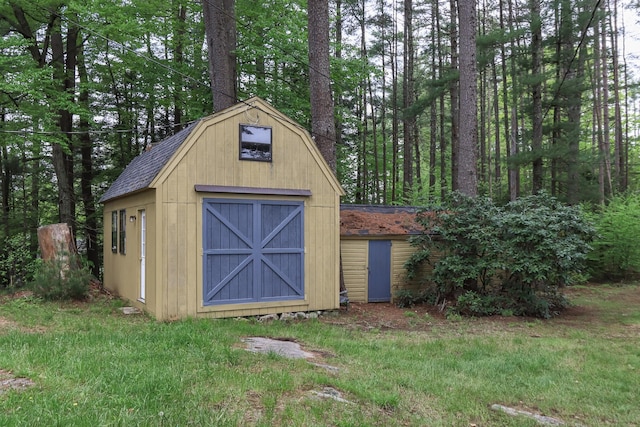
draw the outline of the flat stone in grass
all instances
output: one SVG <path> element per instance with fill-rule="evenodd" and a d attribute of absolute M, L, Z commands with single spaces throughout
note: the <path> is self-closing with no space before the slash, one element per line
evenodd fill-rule
<path fill-rule="evenodd" d="M 352 403 L 352 402 L 343 398 L 341 392 L 340 392 L 332 387 L 324 387 L 322 391 L 311 391 L 312 395 L 319 398 L 331 399 L 343 403 Z"/>
<path fill-rule="evenodd" d="M 278 340 L 260 337 L 249 337 L 242 340 L 247 344 L 247 350 L 256 353 L 273 353 L 287 358 L 296 359 L 309 359 L 314 357 L 314 353 L 307 352 L 301 349 L 300 345 L 291 341 Z"/>
<path fill-rule="evenodd" d="M 120 310 L 124 315 L 137 315 L 142 314 L 142 310 L 139 309 L 135 307 L 126 306 L 128 307 L 121 307 Z"/>
<path fill-rule="evenodd" d="M 8 371 L 0 369 L 0 394 L 1 394 L 9 390 L 23 390 L 31 386 L 35 385 L 35 383 L 29 379 L 16 377 L 14 376 Z"/>
<path fill-rule="evenodd" d="M 533 413 L 531 412 L 513 408 L 498 404 L 491 405 L 491 409 L 496 411 L 500 411 L 512 416 L 522 416 L 536 420 L 539 423 L 543 425 L 556 426 L 560 426 L 565 425 L 565 422 L 559 419 L 551 417 Z"/>

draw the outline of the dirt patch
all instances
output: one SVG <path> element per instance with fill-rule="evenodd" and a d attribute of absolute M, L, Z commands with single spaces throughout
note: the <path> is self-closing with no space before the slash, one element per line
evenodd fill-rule
<path fill-rule="evenodd" d="M 323 322 L 340 325 L 354 329 L 371 329 L 390 330 L 394 329 L 405 330 L 413 330 L 424 329 L 435 324 L 445 323 L 446 319 L 443 313 L 439 311 L 437 307 L 425 305 L 420 305 L 410 308 L 402 308 L 390 303 L 350 303 L 348 309 L 342 308 L 338 316 L 325 316 L 321 318 Z"/>
<path fill-rule="evenodd" d="M 14 322 L 3 317 L 0 317 L 0 330 L 10 329 L 14 329 L 18 328 L 18 325 Z"/>
<path fill-rule="evenodd" d="M 12 300 L 24 298 L 28 298 L 33 296 L 33 292 L 32 291 L 24 290 L 19 290 L 19 291 L 8 293 L 4 293 L 0 295 L 0 303 L 3 303 L 7 301 Z"/>
<path fill-rule="evenodd" d="M 511 328 L 526 327 L 533 322 L 544 322 L 555 325 L 589 329 L 614 323 L 620 323 L 619 320 L 638 312 L 640 305 L 640 287 L 634 286 L 615 288 L 602 288 L 597 285 L 586 287 L 570 288 L 565 291 L 566 296 L 573 304 L 558 316 L 545 321 L 530 317 L 508 316 L 495 316 L 471 319 L 473 324 L 486 331 L 507 326 Z M 342 308 L 337 316 L 323 316 L 322 321 L 352 329 L 371 330 L 406 330 L 427 331 L 437 327 L 452 323 L 438 307 L 427 305 L 419 305 L 409 308 L 402 308 L 390 303 L 350 303 L 348 309 Z M 613 303 L 621 310 L 612 314 L 592 304 L 580 304 L 581 300 L 599 300 Z M 640 326 L 631 324 L 624 327 L 628 334 L 637 336 L 640 331 Z"/>

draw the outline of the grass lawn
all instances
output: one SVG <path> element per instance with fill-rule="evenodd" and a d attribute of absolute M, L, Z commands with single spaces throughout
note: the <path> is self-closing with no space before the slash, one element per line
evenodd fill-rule
<path fill-rule="evenodd" d="M 399 309 L 407 327 L 388 327 L 387 320 L 365 312 L 367 308 L 314 320 L 286 323 L 278 321 L 264 324 L 251 320 L 188 320 L 163 324 L 145 316 L 124 316 L 120 311 L 121 301 L 100 297 L 89 303 L 45 303 L 29 297 L 0 299 L 0 385 L 6 377 L 29 379 L 34 385 L 18 389 L 0 388 L 0 425 L 5 426 L 505 426 L 536 426 L 537 421 L 492 410 L 490 405 L 497 404 L 557 418 L 572 426 L 640 426 L 640 284 L 623 286 L 600 285 L 571 288 L 570 297 L 575 305 L 566 315 L 546 321 L 519 318 L 447 319 L 421 311 Z M 285 338 L 300 343 L 305 350 L 318 354 L 317 362 L 340 368 L 335 372 L 302 360 L 287 359 L 274 354 L 247 353 L 241 339 L 250 336 Z M 339 391 L 347 403 L 314 395 L 326 387 Z"/>

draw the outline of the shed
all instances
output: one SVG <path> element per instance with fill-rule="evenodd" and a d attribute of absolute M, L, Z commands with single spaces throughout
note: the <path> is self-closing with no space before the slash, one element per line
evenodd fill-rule
<path fill-rule="evenodd" d="M 104 286 L 160 320 L 194 317 L 231 317 L 339 308 L 339 199 L 344 192 L 307 131 L 260 98 L 252 98 L 196 122 L 136 157 L 100 199 L 104 206 Z"/>
<path fill-rule="evenodd" d="M 408 241 L 411 236 L 421 233 L 422 228 L 415 219 L 419 209 L 415 207 L 397 206 L 341 205 L 341 251 L 344 281 L 350 302 L 392 302 L 395 294 L 401 289 L 415 290 L 419 285 L 407 279 L 404 265 L 415 250 Z"/>

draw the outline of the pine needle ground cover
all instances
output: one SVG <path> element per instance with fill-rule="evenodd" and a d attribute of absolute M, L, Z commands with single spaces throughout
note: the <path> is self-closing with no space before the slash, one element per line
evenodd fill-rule
<path fill-rule="evenodd" d="M 188 320 L 162 324 L 144 316 L 125 316 L 119 311 L 120 301 L 104 298 L 81 304 L 46 303 L 32 297 L 2 298 L 0 305 L 0 372 L 29 382 L 30 386 L 0 389 L 0 426 L 236 426 L 240 425 L 271 426 L 535 426 L 535 420 L 490 409 L 496 404 L 560 419 L 568 425 L 639 425 L 640 409 L 637 403 L 640 373 L 640 285 L 620 286 L 603 285 L 571 288 L 570 298 L 575 307 L 565 315 L 549 320 L 495 317 L 479 319 L 446 318 L 415 310 L 397 308 L 402 324 L 375 315 L 375 304 L 368 313 L 352 310 L 316 320 L 261 323 L 254 320 Z M 293 340 L 318 356 L 317 362 L 339 368 L 331 371 L 303 359 L 291 360 L 273 353 L 261 354 L 245 351 L 243 337 L 267 337 Z M 320 397 L 313 391 L 327 389 L 340 391 L 341 400 Z"/>

